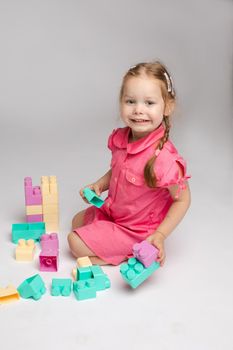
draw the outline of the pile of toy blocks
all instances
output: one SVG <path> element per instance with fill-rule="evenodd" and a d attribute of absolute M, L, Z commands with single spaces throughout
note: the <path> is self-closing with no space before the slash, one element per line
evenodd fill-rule
<path fill-rule="evenodd" d="M 149 277 L 151 276 L 153 272 L 157 270 L 160 266 L 160 263 L 156 261 L 158 254 L 158 249 L 145 240 L 140 243 L 135 244 L 133 247 L 133 253 L 134 257 L 129 259 L 127 263 L 120 264 L 120 272 L 124 280 L 133 288 L 137 287 Z"/>

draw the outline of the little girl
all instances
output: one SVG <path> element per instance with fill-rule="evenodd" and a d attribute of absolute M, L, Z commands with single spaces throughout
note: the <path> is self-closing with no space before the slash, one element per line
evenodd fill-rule
<path fill-rule="evenodd" d="M 72 231 L 68 236 L 68 241 L 71 251 L 75 257 L 89 256 L 93 264 L 110 264 L 117 265 L 132 256 L 132 248 L 134 244 L 145 239 L 158 248 L 159 252 L 158 260 L 162 266 L 165 260 L 165 254 L 164 241 L 175 228 L 184 216 L 190 204 L 190 190 L 187 182 L 186 163 L 169 139 L 170 123 L 170 118 L 175 106 L 175 92 L 172 80 L 165 66 L 159 62 L 153 63 L 141 63 L 129 69 L 123 79 L 120 95 L 120 110 L 121 118 L 126 127 L 113 130 L 108 140 L 108 147 L 112 153 L 111 167 L 108 172 L 95 182 L 86 186 L 95 191 L 98 196 L 104 191 L 109 190 L 103 206 L 99 209 L 93 206 L 76 214 L 72 222 Z M 83 188 L 80 193 L 84 200 Z"/>

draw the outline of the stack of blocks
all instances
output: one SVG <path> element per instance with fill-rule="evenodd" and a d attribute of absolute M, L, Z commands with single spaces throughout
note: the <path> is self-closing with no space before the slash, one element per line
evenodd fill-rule
<path fill-rule="evenodd" d="M 25 197 L 26 213 L 26 222 L 45 222 L 46 232 L 58 232 L 59 221 L 58 218 L 58 189 L 57 180 L 56 176 L 41 176 L 41 186 L 32 186 L 32 181 L 31 177 L 26 177 L 24 180 Z"/>
<path fill-rule="evenodd" d="M 89 258 L 87 257 L 77 259 L 78 266 L 76 275 L 77 277 L 73 284 L 73 289 L 76 299 L 81 300 L 96 298 L 96 292 L 110 288 L 111 283 L 107 275 L 103 272 L 102 268 L 98 265 L 93 266 Z"/>
<path fill-rule="evenodd" d="M 50 234 L 45 234 L 41 236 L 41 247 L 42 249 L 40 255 L 39 254 L 40 271 L 57 271 L 58 269 L 58 261 L 59 247 L 58 236 L 55 232 Z"/>
<path fill-rule="evenodd" d="M 133 246 L 133 253 L 134 257 L 129 259 L 127 263 L 121 264 L 120 268 L 120 272 L 123 278 L 132 288 L 136 288 L 149 277 L 151 276 L 153 272 L 159 268 L 160 264 L 156 261 L 158 253 L 158 249 L 145 240 L 140 243 L 138 243 Z"/>

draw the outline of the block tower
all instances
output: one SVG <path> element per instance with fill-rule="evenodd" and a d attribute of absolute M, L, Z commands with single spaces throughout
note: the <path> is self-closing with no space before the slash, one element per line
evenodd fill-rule
<path fill-rule="evenodd" d="M 41 179 L 42 204 L 43 216 L 43 220 L 45 223 L 46 228 L 46 232 L 58 232 L 59 230 L 59 219 L 58 198 L 58 189 L 57 180 L 56 176 L 42 176 Z"/>

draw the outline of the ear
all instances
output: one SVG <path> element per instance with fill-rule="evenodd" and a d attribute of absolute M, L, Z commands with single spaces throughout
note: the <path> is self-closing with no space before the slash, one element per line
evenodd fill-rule
<path fill-rule="evenodd" d="M 175 101 L 168 101 L 166 104 L 164 112 L 164 115 L 169 116 L 174 112 L 175 106 Z"/>

